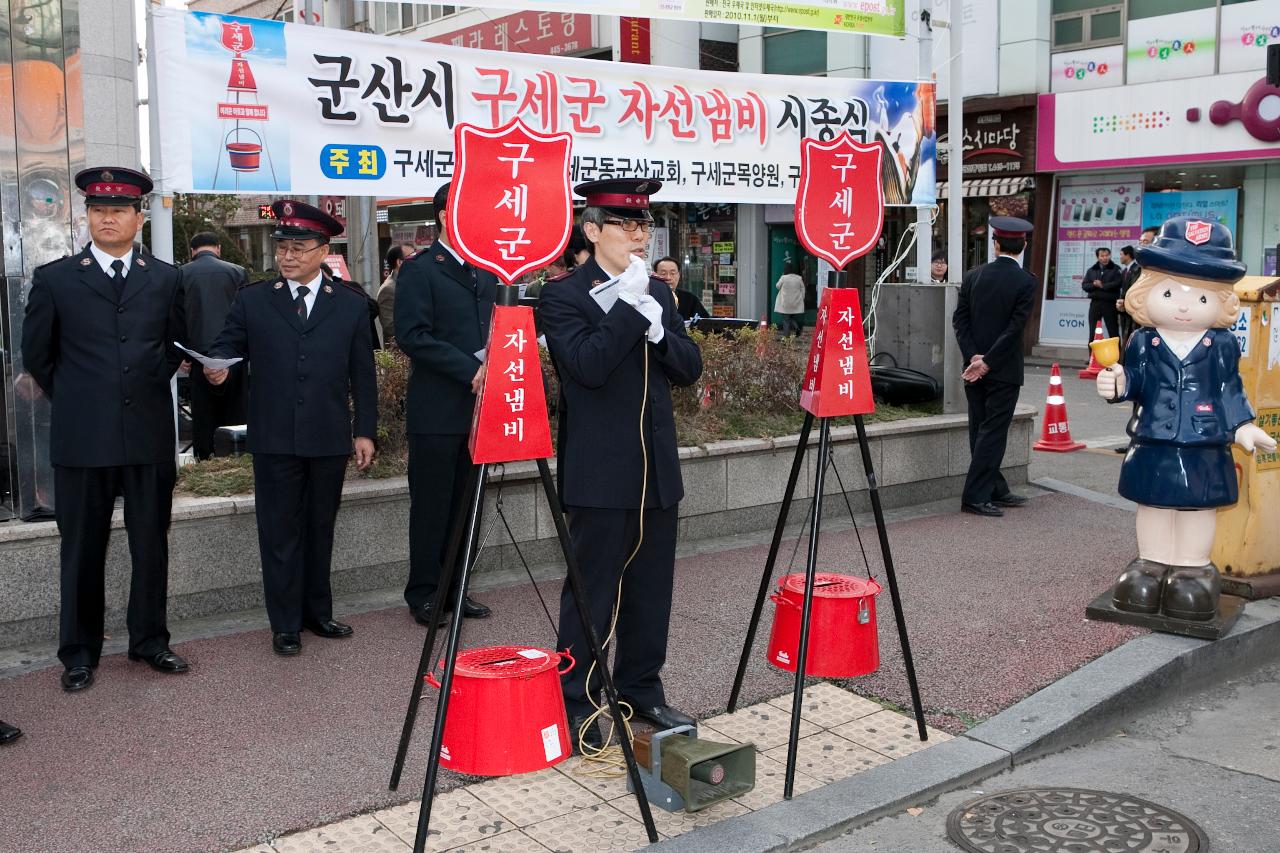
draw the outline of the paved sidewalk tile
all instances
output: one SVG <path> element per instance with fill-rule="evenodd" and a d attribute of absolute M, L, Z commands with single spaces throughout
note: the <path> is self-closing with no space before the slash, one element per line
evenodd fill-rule
<path fill-rule="evenodd" d="M 797 770 L 826 783 L 834 782 L 892 760 L 881 754 L 826 731 L 807 737 L 801 738 L 798 745 Z M 788 749 L 786 743 L 765 752 L 765 756 L 785 764 Z"/>
<path fill-rule="evenodd" d="M 497 836 L 450 849 L 447 853 L 545 853 L 548 849 L 521 831 L 515 830 Z"/>
<path fill-rule="evenodd" d="M 915 719 L 886 709 L 874 714 L 831 728 L 832 732 L 891 758 L 896 758 L 911 754 L 934 744 L 952 739 L 950 734 L 926 726 L 929 740 L 924 742 L 920 741 Z"/>
<path fill-rule="evenodd" d="M 734 713 L 717 716 L 704 721 L 705 726 L 739 743 L 753 742 L 759 752 L 788 743 L 791 720 L 790 712 L 765 703 L 750 707 L 741 709 Z M 803 719 L 803 714 L 800 726 L 800 737 L 820 732 L 820 727 Z"/>
<path fill-rule="evenodd" d="M 278 853 L 331 853 L 336 850 L 345 853 L 407 853 L 413 848 L 372 816 L 365 815 L 315 829 L 284 836 L 275 840 L 272 845 Z"/>
<path fill-rule="evenodd" d="M 782 801 L 785 781 L 785 749 L 782 754 L 784 761 L 778 761 L 757 753 L 755 787 L 746 793 L 734 799 L 752 810 L 758 810 Z M 797 770 L 793 782 L 793 795 L 798 795 L 822 786 L 822 782 Z"/>
<path fill-rule="evenodd" d="M 437 795 L 433 804 L 427 847 L 433 851 L 441 851 L 502 834 L 515 829 L 515 825 L 472 794 L 473 788 L 459 788 Z M 371 815 L 411 847 L 416 836 L 420 802 L 415 801 L 376 812 Z"/>
<path fill-rule="evenodd" d="M 604 802 L 589 808 L 576 811 L 527 827 L 524 832 L 547 847 L 560 853 L 596 853 L 600 851 L 632 851 L 646 846 L 648 841 L 643 825 Z"/>
<path fill-rule="evenodd" d="M 619 751 L 619 767 L 613 768 L 594 762 L 585 761 L 582 757 L 576 755 L 556 765 L 554 769 L 593 793 L 602 800 L 610 801 L 628 794 L 625 765 L 621 765 L 621 755 Z"/>
<path fill-rule="evenodd" d="M 244 848 L 238 851 L 234 853 L 276 853 L 274 848 L 265 844 L 261 844 L 250 848 Z"/>
<path fill-rule="evenodd" d="M 826 729 L 885 710 L 882 705 L 826 682 L 806 686 L 802 700 L 802 719 Z M 767 703 L 790 713 L 792 705 L 792 694 L 787 694 L 771 699 Z"/>
<path fill-rule="evenodd" d="M 721 802 L 694 813 L 689 813 L 684 811 L 670 812 L 656 806 L 650 806 L 656 830 L 664 836 L 674 837 L 697 827 L 709 825 L 723 819 L 747 813 L 750 809 L 737 802 L 731 800 Z M 628 796 L 611 801 L 610 805 L 642 824 L 639 807 L 634 797 Z"/>
<path fill-rule="evenodd" d="M 600 804 L 600 798 L 552 767 L 530 774 L 501 778 L 470 786 L 466 789 L 518 827 L 524 827 L 572 812 L 576 809 Z"/>

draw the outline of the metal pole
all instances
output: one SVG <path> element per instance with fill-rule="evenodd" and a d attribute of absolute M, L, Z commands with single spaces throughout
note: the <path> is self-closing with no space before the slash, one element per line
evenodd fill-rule
<path fill-rule="evenodd" d="M 881 502 L 862 415 L 854 415 L 854 421 L 857 434 L 884 565 L 896 618 L 898 630 L 912 702 L 921 742 L 927 740 L 927 730 L 902 605 L 891 553 Z"/>
<path fill-rule="evenodd" d="M 948 196 L 947 200 L 948 282 L 959 284 L 964 273 L 963 186 L 963 146 L 964 128 L 963 89 L 963 0 L 950 0 L 949 49 L 946 65 L 949 84 L 948 105 Z M 944 361 L 943 370 L 944 412 L 953 413 L 965 410 L 963 386 L 959 377 L 963 371 L 962 356 L 950 330 L 950 324 L 958 299 L 958 287 L 949 285 L 944 297 Z"/>
<path fill-rule="evenodd" d="M 806 575 L 793 695 L 784 787 L 784 799 L 792 799 L 797 759 L 806 663 L 809 640 L 813 597 L 815 585 L 826 468 L 829 460 L 830 444 L 830 419 L 821 417 L 818 457 L 806 570 Z"/>
<path fill-rule="evenodd" d="M 434 667 L 433 659 L 434 646 L 448 591 L 458 572 L 456 562 L 463 530 L 468 527 L 468 511 L 474 491 L 480 486 L 477 476 L 478 466 L 473 466 L 468 475 L 468 480 L 463 492 L 468 498 L 467 503 L 460 505 L 453 521 L 442 570 L 448 574 L 449 582 L 437 589 L 430 613 L 429 622 L 406 714 L 388 788 L 393 791 L 397 790 L 415 725 L 425 677 Z"/>
<path fill-rule="evenodd" d="M 928 284 L 931 280 L 932 232 L 932 208 L 924 207 L 916 207 L 916 282 Z M 919 80 L 929 81 L 933 79 L 931 15 L 928 9 L 921 9 L 920 14 L 919 39 L 919 60 L 917 76 Z M 935 186 L 937 174 L 935 170 Z"/>
<path fill-rule="evenodd" d="M 609 711 L 615 721 L 632 789 L 638 805 L 649 842 L 656 843 L 659 838 L 632 747 L 621 722 L 623 718 L 609 663 L 591 618 L 580 569 L 546 459 L 538 459 L 537 463 L 544 492 L 552 515 L 566 563 L 569 584 L 583 629 L 590 645 L 590 652 L 599 672 Z"/>
<path fill-rule="evenodd" d="M 430 748 L 414 845 L 414 853 L 424 853 L 439 767 L 440 756 L 461 631 L 463 607 L 467 592 L 477 528 L 484 496 L 488 465 L 480 464 L 477 471 L 478 481 L 471 504 L 467 527 L 467 538 L 463 551 L 463 559 L 454 599 L 454 616 L 451 622 L 444 655 L 444 665 Z M 443 598 L 444 592 L 437 590 L 437 596 Z"/>
<path fill-rule="evenodd" d="M 812 412 L 806 412 L 798 443 L 763 572 L 735 678 L 728 703 L 728 712 L 732 714 L 736 710 L 743 682 L 762 613 L 763 605 L 768 593 L 777 558 L 793 499 L 795 488 L 806 451 L 814 419 Z"/>
<path fill-rule="evenodd" d="M 153 15 L 153 8 L 149 3 L 146 14 L 146 57 L 148 88 L 149 168 L 154 184 L 149 209 L 151 227 L 150 252 L 158 259 L 172 263 L 174 258 L 173 245 L 173 224 L 172 193 L 167 190 L 167 182 L 163 164 L 160 114 L 161 110 L 156 59 L 156 44 Z"/>

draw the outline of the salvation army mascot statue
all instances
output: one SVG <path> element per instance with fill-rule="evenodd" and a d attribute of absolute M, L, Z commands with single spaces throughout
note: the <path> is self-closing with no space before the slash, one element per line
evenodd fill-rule
<path fill-rule="evenodd" d="M 1133 401 L 1136 405 L 1128 430 L 1132 440 L 1120 472 L 1119 493 L 1138 504 L 1136 522 L 1138 554 L 1113 587 L 1113 604 L 1119 610 L 1196 621 L 1211 621 L 1218 612 L 1220 577 L 1209 557 L 1214 540 L 1217 508 L 1237 502 L 1237 480 L 1230 448 L 1233 441 L 1247 451 L 1276 449 L 1276 441 L 1256 425 L 1238 373 L 1239 346 L 1229 330 L 1241 310 L 1232 285 L 1245 274 L 1245 266 L 1236 259 L 1230 231 L 1220 223 L 1178 217 L 1165 222 L 1157 241 L 1136 251 L 1142 274 L 1125 295 L 1126 309 L 1138 327 L 1126 342 L 1124 364 L 1107 367 L 1096 377 L 1097 392 L 1110 402 Z"/>

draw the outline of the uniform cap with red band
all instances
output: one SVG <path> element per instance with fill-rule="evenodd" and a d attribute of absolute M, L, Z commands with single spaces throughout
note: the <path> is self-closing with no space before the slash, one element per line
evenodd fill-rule
<path fill-rule="evenodd" d="M 1028 238 L 1034 227 L 1031 223 L 1021 218 L 1008 216 L 991 216 L 988 221 L 994 236 L 1004 238 Z"/>
<path fill-rule="evenodd" d="M 151 193 L 153 186 L 152 180 L 143 172 L 123 167 L 95 167 L 82 170 L 75 175 L 74 182 L 84 196 L 86 205 L 131 205 L 140 203 L 143 197 Z"/>
<path fill-rule="evenodd" d="M 278 200 L 271 205 L 271 209 L 277 221 L 277 225 L 272 235 L 274 239 L 289 239 L 332 238 L 343 233 L 343 225 L 333 217 L 316 207 L 298 200 Z"/>
<path fill-rule="evenodd" d="M 582 183 L 573 188 L 575 193 L 585 197 L 587 206 L 601 208 L 611 215 L 621 218 L 653 222 L 653 217 L 649 210 L 649 197 L 660 190 L 663 182 L 653 179 L 628 178 L 600 180 Z"/>

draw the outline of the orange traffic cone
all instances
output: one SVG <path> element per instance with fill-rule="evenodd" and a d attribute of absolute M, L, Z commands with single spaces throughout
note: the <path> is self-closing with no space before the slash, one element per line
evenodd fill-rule
<path fill-rule="evenodd" d="M 1085 379 L 1093 379 L 1100 373 L 1103 367 L 1097 360 L 1092 347 L 1090 347 L 1090 360 L 1088 365 L 1078 373 L 1078 378 Z M 1096 342 L 1104 340 L 1103 322 L 1099 320 L 1096 326 L 1093 340 Z"/>
<path fill-rule="evenodd" d="M 1063 387 L 1058 364 L 1054 363 L 1050 379 L 1041 439 L 1034 444 L 1034 450 L 1057 452 L 1068 452 L 1085 448 L 1083 443 L 1075 442 L 1071 439 L 1067 417 Z"/>

